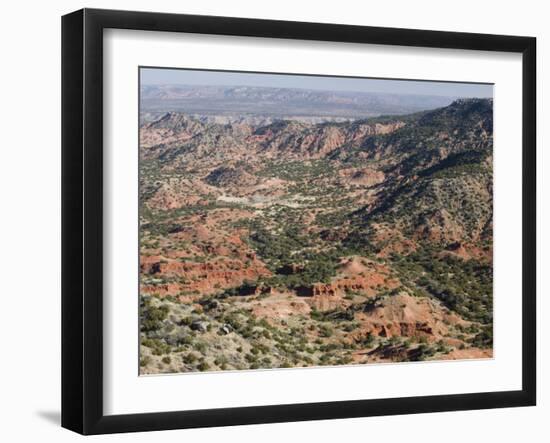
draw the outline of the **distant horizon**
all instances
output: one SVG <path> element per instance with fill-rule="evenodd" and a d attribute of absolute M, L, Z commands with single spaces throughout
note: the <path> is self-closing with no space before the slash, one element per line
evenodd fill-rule
<path fill-rule="evenodd" d="M 254 86 L 243 84 L 219 84 L 195 84 L 173 83 L 160 83 L 158 84 L 142 84 L 141 87 L 173 87 L 196 88 L 216 87 L 221 89 L 240 88 L 277 89 L 285 89 L 299 91 L 310 91 L 332 93 L 349 93 L 372 94 L 403 96 L 403 95 L 410 96 L 433 97 L 455 99 L 465 99 L 469 98 L 492 99 L 492 97 L 484 97 L 445 95 L 430 94 L 408 93 L 383 92 L 375 91 L 371 91 L 326 89 L 303 88 L 299 87 L 287 87 L 265 86 Z"/>
<path fill-rule="evenodd" d="M 493 98 L 493 84 L 478 83 L 448 82 L 425 80 L 411 80 L 368 78 L 322 76 L 303 74 L 284 74 L 217 71 L 164 68 L 140 68 L 140 80 L 141 86 L 162 87 L 173 86 L 178 87 L 263 88 L 303 90 L 321 91 L 339 93 L 363 93 L 397 95 L 445 97 L 452 98 Z"/>

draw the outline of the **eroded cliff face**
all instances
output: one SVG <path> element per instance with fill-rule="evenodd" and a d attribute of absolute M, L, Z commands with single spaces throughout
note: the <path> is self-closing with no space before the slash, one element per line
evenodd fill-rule
<path fill-rule="evenodd" d="M 143 373 L 349 364 L 375 362 L 489 357 L 492 353 L 492 100 L 460 100 L 447 107 L 414 115 L 341 122 L 310 122 L 252 118 L 227 119 L 199 118 L 172 111 L 140 126 L 141 173 L 140 178 L 140 278 Z"/>
<path fill-rule="evenodd" d="M 206 157 L 220 161 L 220 165 L 229 160 L 234 162 L 251 158 L 251 154 L 265 158 L 310 159 L 318 159 L 323 158 L 349 144 L 360 145 L 369 137 L 391 133 L 404 126 L 404 122 L 398 120 L 382 123 L 310 124 L 294 121 L 277 121 L 266 126 L 256 127 L 247 123 L 236 125 L 209 123 L 179 113 L 167 113 L 158 120 L 143 125 L 140 130 L 140 143 L 142 157 L 146 159 L 159 158 L 170 161 L 163 163 L 163 167 L 168 169 L 176 163 L 181 165 L 181 160 L 197 160 Z"/>

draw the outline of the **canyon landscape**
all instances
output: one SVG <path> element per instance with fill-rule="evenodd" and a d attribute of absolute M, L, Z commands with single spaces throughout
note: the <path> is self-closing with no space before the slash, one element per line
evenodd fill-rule
<path fill-rule="evenodd" d="M 489 358 L 493 357 L 493 102 L 491 97 L 428 94 L 327 90 L 277 86 L 223 85 L 223 78 L 217 84 L 142 84 L 140 90 L 140 221 L 140 375 L 208 371 L 264 369 Z"/>

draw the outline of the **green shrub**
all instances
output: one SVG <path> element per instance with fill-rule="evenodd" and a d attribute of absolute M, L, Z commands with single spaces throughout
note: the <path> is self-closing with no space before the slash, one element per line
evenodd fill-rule
<path fill-rule="evenodd" d="M 195 363 L 198 359 L 198 358 L 195 354 L 191 353 L 189 353 L 187 354 L 182 356 L 182 361 L 186 364 L 191 364 Z"/>
<path fill-rule="evenodd" d="M 144 367 L 148 365 L 151 361 L 151 358 L 148 356 L 144 356 L 140 358 L 140 363 L 139 361 L 140 367 Z"/>
<path fill-rule="evenodd" d="M 198 370 L 202 372 L 207 371 L 209 368 L 210 370 L 210 365 L 205 361 L 204 361 L 200 363 L 199 364 L 197 367 Z"/>
<path fill-rule="evenodd" d="M 333 330 L 330 326 L 322 324 L 322 325 L 319 326 L 319 334 L 321 337 L 328 338 L 332 336 L 333 334 Z"/>

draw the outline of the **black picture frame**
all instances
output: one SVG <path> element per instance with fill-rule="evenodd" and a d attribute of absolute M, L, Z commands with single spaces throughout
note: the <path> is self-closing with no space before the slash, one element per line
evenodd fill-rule
<path fill-rule="evenodd" d="M 525 37 L 371 27 L 173 14 L 83 9 L 64 16 L 62 20 L 62 426 L 82 434 L 96 434 L 342 418 L 525 406 L 536 405 L 536 38 Z M 523 185 L 522 218 L 522 390 L 476 393 L 298 404 L 291 404 L 122 415 L 104 415 L 103 410 L 102 274 L 103 258 L 103 144 L 103 30 L 108 28 L 324 41 L 507 52 L 522 54 L 523 73 L 522 122 Z"/>

